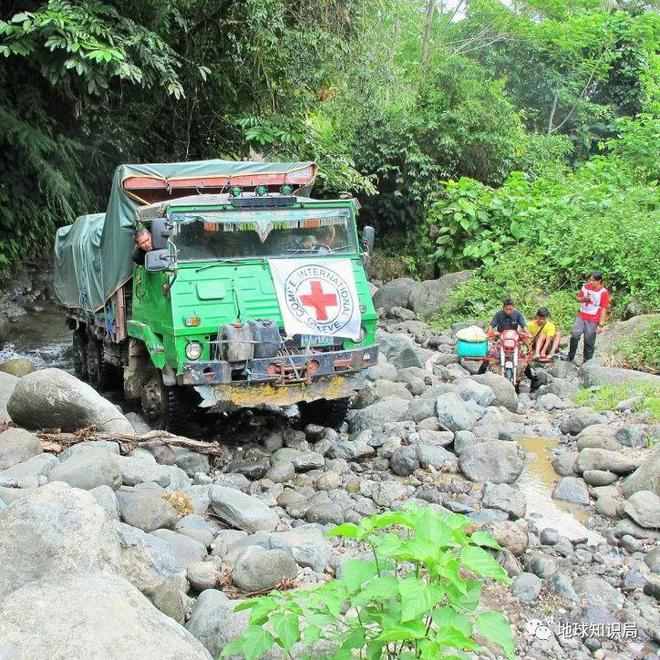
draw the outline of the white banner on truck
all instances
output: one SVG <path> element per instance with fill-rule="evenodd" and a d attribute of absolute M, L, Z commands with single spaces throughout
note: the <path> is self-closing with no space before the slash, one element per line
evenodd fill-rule
<path fill-rule="evenodd" d="M 346 338 L 358 341 L 361 333 L 361 316 L 352 263 L 347 259 L 329 259 L 324 262 L 311 259 L 270 259 L 269 264 L 282 315 L 287 336 L 302 335 L 313 335 Z"/>

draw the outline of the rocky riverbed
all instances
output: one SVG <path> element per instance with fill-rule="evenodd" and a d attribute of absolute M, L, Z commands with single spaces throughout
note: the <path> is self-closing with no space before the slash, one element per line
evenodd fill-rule
<path fill-rule="evenodd" d="M 124 413 L 85 384 L 60 369 L 21 369 L 20 378 L 0 371 L 0 417 L 13 421 L 0 427 L 0 655 L 3 660 L 50 658 L 213 658 L 245 627 L 247 614 L 233 610 L 244 598 L 276 588 L 317 584 L 337 574 L 345 560 L 364 551 L 351 541 L 325 538 L 324 532 L 335 524 L 413 503 L 467 515 L 503 546 L 497 557 L 513 579 L 511 587 L 488 587 L 485 604 L 508 615 L 515 629 L 518 655 L 529 658 L 657 658 L 660 638 L 660 447 L 652 447 L 660 429 L 627 409 L 602 413 L 574 406 L 572 398 L 583 380 L 612 374 L 595 364 L 580 369 L 560 361 L 540 374 L 538 390 L 519 393 L 497 375 L 472 375 L 455 361 L 453 333 L 435 334 L 405 308 L 390 305 L 379 330 L 380 360 L 369 372 L 369 385 L 355 400 L 347 422 L 340 431 L 319 426 L 296 427 L 295 419 L 258 412 L 242 418 L 230 431 L 208 425 L 205 441 L 218 441 L 223 450 L 217 456 L 154 440 L 134 448 L 106 437 L 148 433 L 148 426 L 136 413 Z M 91 433 L 69 448 L 54 448 L 39 431 L 55 427 L 71 431 L 94 425 L 104 440 Z"/>

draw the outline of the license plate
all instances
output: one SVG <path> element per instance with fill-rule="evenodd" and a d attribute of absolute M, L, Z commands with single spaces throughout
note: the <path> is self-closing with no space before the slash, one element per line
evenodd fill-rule
<path fill-rule="evenodd" d="M 333 346 L 335 342 L 335 338 L 331 336 L 309 335 L 299 335 L 299 340 L 300 346 L 304 347 L 323 346 Z"/>

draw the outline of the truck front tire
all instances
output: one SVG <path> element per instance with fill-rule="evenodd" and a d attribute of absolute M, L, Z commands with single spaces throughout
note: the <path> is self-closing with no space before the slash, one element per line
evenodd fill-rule
<path fill-rule="evenodd" d="M 300 418 L 302 425 L 313 424 L 337 429 L 341 426 L 345 419 L 350 407 L 350 397 L 330 400 L 324 399 L 299 404 L 300 414 Z"/>

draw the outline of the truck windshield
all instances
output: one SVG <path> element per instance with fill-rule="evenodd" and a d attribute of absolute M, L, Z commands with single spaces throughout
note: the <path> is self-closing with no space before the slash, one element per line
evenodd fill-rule
<path fill-rule="evenodd" d="M 174 213 L 171 218 L 174 222 L 174 231 L 171 239 L 177 248 L 177 260 L 182 261 L 205 260 L 226 258 L 314 256 L 321 254 L 347 254 L 356 252 L 354 223 L 350 209 L 304 209 L 210 212 L 200 212 Z"/>

